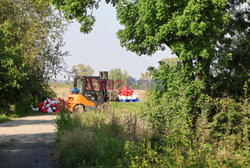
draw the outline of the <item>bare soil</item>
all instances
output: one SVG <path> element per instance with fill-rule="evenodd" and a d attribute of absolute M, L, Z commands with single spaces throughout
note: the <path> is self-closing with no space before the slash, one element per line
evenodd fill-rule
<path fill-rule="evenodd" d="M 55 160 L 54 155 L 54 142 L 56 129 L 55 124 L 55 120 L 56 116 L 51 114 L 43 114 L 45 115 L 40 115 L 24 117 L 15 120 L 0 124 L 0 144 L 3 144 L 5 142 L 10 142 L 5 146 L 0 146 L 0 167 L 3 168 L 57 168 L 61 167 L 59 163 Z"/>

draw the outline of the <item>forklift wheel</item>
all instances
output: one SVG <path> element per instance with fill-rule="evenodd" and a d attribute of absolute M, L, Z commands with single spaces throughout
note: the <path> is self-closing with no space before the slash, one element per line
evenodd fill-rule
<path fill-rule="evenodd" d="M 75 113 L 81 113 L 86 111 L 84 105 L 80 104 L 79 104 L 75 106 L 73 110 Z"/>
<path fill-rule="evenodd" d="M 110 111 L 111 107 L 110 109 L 110 104 L 108 103 L 105 103 L 101 104 L 100 108 L 101 112 L 106 112 Z"/>

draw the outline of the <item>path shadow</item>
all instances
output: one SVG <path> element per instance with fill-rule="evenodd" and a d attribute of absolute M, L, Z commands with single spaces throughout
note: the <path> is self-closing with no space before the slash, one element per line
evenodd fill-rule
<path fill-rule="evenodd" d="M 54 153 L 54 142 L 55 134 L 53 133 L 44 133 L 42 134 L 31 134 L 25 135 L 19 134 L 11 136 L 7 136 L 4 138 L 13 138 L 16 140 L 10 146 L 6 147 L 0 148 L 0 167 L 3 168 L 23 168 L 57 168 L 61 167 L 59 163 L 55 160 Z M 23 137 L 26 136 L 26 138 Z"/>

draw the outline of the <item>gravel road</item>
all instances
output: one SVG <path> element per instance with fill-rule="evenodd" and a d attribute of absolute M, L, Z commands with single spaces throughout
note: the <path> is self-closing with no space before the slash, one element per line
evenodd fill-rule
<path fill-rule="evenodd" d="M 54 142 L 56 129 L 55 125 L 55 121 L 56 116 L 47 114 L 46 115 L 42 115 L 23 117 L 16 120 L 11 121 L 0 124 L 0 144 L 4 142 L 9 141 L 5 147 L 0 146 L 0 168 L 59 168 L 60 164 L 53 158 L 54 152 Z"/>

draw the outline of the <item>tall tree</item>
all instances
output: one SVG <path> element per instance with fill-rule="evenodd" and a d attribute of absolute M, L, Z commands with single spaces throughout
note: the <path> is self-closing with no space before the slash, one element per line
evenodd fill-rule
<path fill-rule="evenodd" d="M 116 69 L 111 69 L 109 72 L 109 79 L 116 80 L 123 80 L 127 78 L 128 76 L 128 75 L 127 71 L 123 71 L 119 68 L 114 68 Z"/>
<path fill-rule="evenodd" d="M 171 66 L 176 66 L 179 61 L 179 58 L 177 57 L 173 57 L 175 58 L 170 58 L 162 59 L 161 62 L 163 62 L 168 65 Z"/>
<path fill-rule="evenodd" d="M 1 42 L 0 49 L 0 89 L 1 93 L 0 98 L 0 107 L 7 106 L 10 104 L 30 104 L 38 99 L 41 99 L 48 96 L 49 88 L 47 81 L 52 76 L 61 71 L 62 67 L 63 57 L 68 53 L 60 51 L 62 46 L 63 46 L 62 35 L 66 25 L 63 18 L 58 14 L 60 13 L 54 11 L 50 3 L 51 2 L 37 0 L 33 1 L 29 0 L 0 0 L 0 44 Z"/>
<path fill-rule="evenodd" d="M 74 19 L 78 21 L 81 24 L 80 31 L 86 33 L 90 33 L 92 30 L 95 22 L 95 18 L 93 14 L 93 12 L 94 10 L 99 8 L 99 4 L 101 0 L 51 0 L 52 2 L 56 7 L 58 9 L 63 12 L 64 16 L 69 20 L 73 20 Z M 119 0 L 104 0 L 107 2 L 105 3 L 110 3 L 114 5 L 115 6 Z"/>
<path fill-rule="evenodd" d="M 239 16 L 244 16 L 247 10 L 235 12 L 240 7 L 242 2 L 246 4 L 246 0 L 237 1 L 225 0 L 206 0 L 202 1 L 192 0 L 177 1 L 167 0 L 153 0 L 149 1 L 145 0 L 134 1 L 121 1 L 117 7 L 117 15 L 120 22 L 125 28 L 118 31 L 118 37 L 121 41 L 121 45 L 125 47 L 129 50 L 135 52 L 139 55 L 146 54 L 150 55 L 159 50 L 164 50 L 167 46 L 179 57 L 184 69 L 184 73 L 192 79 L 196 77 L 206 81 L 207 90 L 208 92 L 214 77 L 211 74 L 213 67 L 220 66 L 225 67 L 231 58 L 232 51 L 222 53 L 218 51 L 219 46 L 224 46 L 228 42 L 232 47 L 233 43 L 227 40 L 223 42 L 222 38 L 233 39 L 233 37 L 230 32 L 234 33 L 237 28 L 233 26 L 235 21 L 238 20 Z M 240 19 L 242 25 L 237 25 L 242 29 L 237 33 L 241 34 L 242 32 L 248 34 L 249 29 L 243 29 L 250 23 L 245 19 Z M 244 53 L 243 48 L 241 48 L 239 52 Z M 239 55 L 234 55 L 238 58 L 239 58 Z M 240 15 L 236 13 L 241 13 Z"/>
<path fill-rule="evenodd" d="M 94 72 L 94 69 L 89 66 L 90 65 L 79 64 L 78 65 L 74 65 L 73 68 L 73 73 L 77 76 L 92 76 Z"/>
<path fill-rule="evenodd" d="M 129 78 L 129 76 L 127 72 L 128 71 L 123 71 L 119 68 L 115 68 L 117 69 L 112 69 L 110 70 L 108 76 L 109 74 L 109 79 L 114 81 L 114 89 L 121 89 L 126 83 L 127 85 L 127 78 Z"/>
<path fill-rule="evenodd" d="M 212 71 L 214 76 L 213 80 L 215 80 L 216 85 L 213 87 L 216 87 L 215 94 L 220 95 L 221 93 L 225 93 L 234 96 L 238 97 L 244 94 L 243 88 L 245 81 L 248 81 L 248 86 L 250 83 L 250 56 L 249 58 L 250 52 L 250 36 L 249 29 L 250 25 L 249 18 L 249 0 L 247 5 L 247 2 L 238 6 L 236 2 L 230 4 L 231 10 L 232 15 L 234 16 L 229 24 L 229 26 L 224 29 L 224 32 L 228 34 L 222 38 L 218 41 L 217 48 L 217 52 L 212 63 Z"/>
<path fill-rule="evenodd" d="M 107 4 L 111 2 L 117 8 L 117 17 L 121 24 L 125 27 L 117 32 L 122 46 L 139 55 L 151 55 L 159 50 L 163 50 L 168 46 L 177 55 L 183 67 L 184 72 L 192 81 L 196 78 L 206 81 L 206 90 L 209 91 L 214 80 L 214 76 L 213 72 L 222 73 L 221 69 L 233 72 L 241 67 L 243 62 L 249 61 L 249 57 L 244 56 L 250 52 L 244 52 L 243 46 L 249 46 L 248 38 L 249 30 L 249 5 L 247 0 L 149 0 L 113 0 L 115 1 L 106 0 Z M 82 1 L 77 2 L 62 0 L 52 0 L 56 7 L 62 11 L 68 19 L 77 19 L 82 25 L 81 30 L 87 34 L 91 30 L 95 20 L 92 11 L 98 7 L 100 0 Z M 240 71 L 246 75 L 249 71 L 249 66 L 244 66 L 245 71 Z M 242 34 L 245 34 L 242 42 L 240 42 Z M 247 79 L 244 76 L 242 80 Z M 238 8 L 246 8 L 241 10 Z"/>

